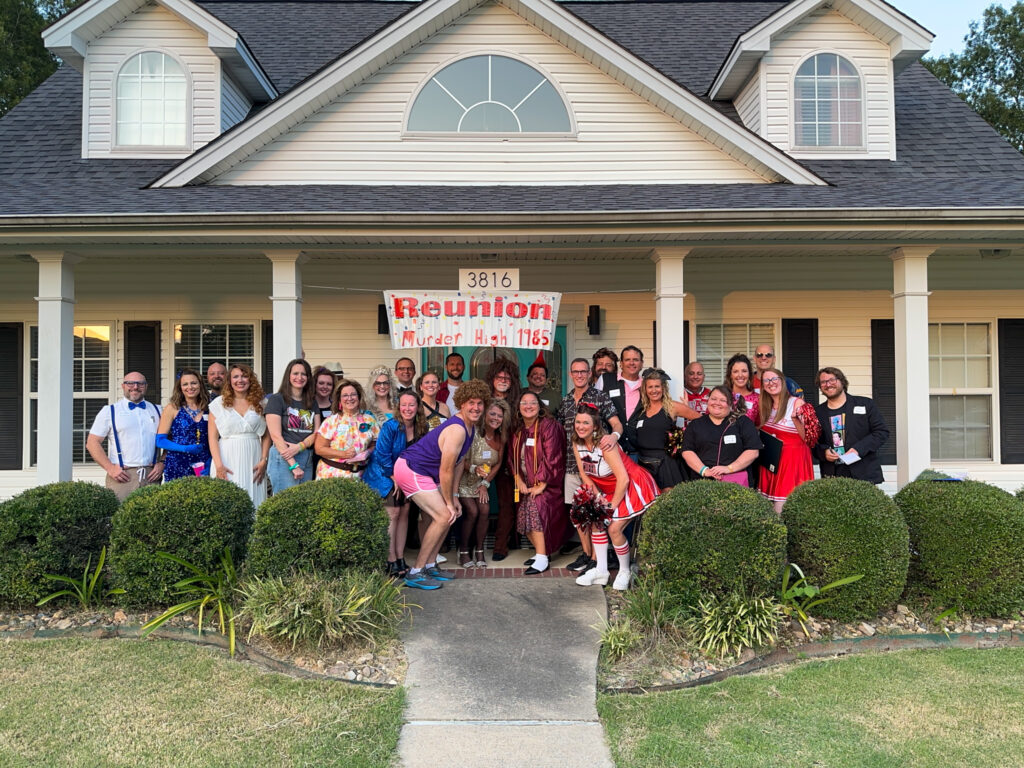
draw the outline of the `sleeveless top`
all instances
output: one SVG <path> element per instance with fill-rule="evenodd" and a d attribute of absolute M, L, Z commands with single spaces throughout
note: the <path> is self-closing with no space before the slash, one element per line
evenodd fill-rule
<path fill-rule="evenodd" d="M 433 408 L 425 401 L 421 401 L 425 412 L 428 427 L 431 432 L 447 420 L 440 410 L 440 402 Z"/>
<path fill-rule="evenodd" d="M 405 450 L 400 456 L 406 460 L 409 467 L 418 474 L 429 477 L 436 483 L 440 483 L 441 450 L 439 446 L 439 438 L 444 429 L 436 429 L 429 432 Z M 457 423 L 465 432 L 465 439 L 455 463 L 461 462 L 470 449 L 473 441 L 473 435 L 461 418 L 454 416 L 445 422 L 445 428 Z"/>
<path fill-rule="evenodd" d="M 497 461 L 499 452 L 493 449 L 480 432 L 474 430 L 474 435 L 464 471 L 458 486 L 458 496 L 476 497 L 483 479 L 476 475 L 475 469 L 486 464 L 493 467 Z"/>

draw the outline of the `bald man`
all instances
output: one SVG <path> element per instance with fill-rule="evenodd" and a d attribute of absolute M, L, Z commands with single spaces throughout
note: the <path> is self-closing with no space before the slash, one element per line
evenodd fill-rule
<path fill-rule="evenodd" d="M 120 383 L 124 397 L 117 402 L 104 408 L 96 415 L 85 445 L 91 458 L 106 471 L 105 485 L 122 501 L 137 488 L 160 481 L 163 471 L 163 461 L 158 461 L 155 440 L 160 418 L 159 407 L 144 400 L 149 383 L 140 372 L 128 372 Z M 107 440 L 107 451 L 103 450 L 103 440 Z"/>
<path fill-rule="evenodd" d="M 227 370 L 224 364 L 214 361 L 208 368 L 206 374 L 210 401 L 221 395 L 221 389 L 227 377 Z"/>

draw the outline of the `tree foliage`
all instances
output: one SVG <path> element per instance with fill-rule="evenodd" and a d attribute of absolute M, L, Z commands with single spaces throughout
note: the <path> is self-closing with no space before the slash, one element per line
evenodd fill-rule
<path fill-rule="evenodd" d="M 1024 1 L 1018 0 L 1009 10 L 995 4 L 985 10 L 981 22 L 973 21 L 966 37 L 963 53 L 944 56 L 922 62 L 933 74 L 949 86 L 1014 146 L 1024 152 Z"/>
<path fill-rule="evenodd" d="M 8 111 L 26 96 L 57 68 L 57 61 L 43 46 L 41 32 L 49 22 L 32 0 L 0 0 L 0 117 Z"/>

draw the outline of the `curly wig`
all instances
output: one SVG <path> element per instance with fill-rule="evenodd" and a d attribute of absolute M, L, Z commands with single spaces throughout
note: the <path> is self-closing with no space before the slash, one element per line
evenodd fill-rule
<path fill-rule="evenodd" d="M 515 361 L 504 358 L 499 358 L 490 364 L 483 379 L 491 389 L 491 397 L 495 396 L 494 379 L 500 373 L 507 373 L 511 379 L 511 385 L 505 397 L 513 411 L 517 411 L 519 398 L 522 392 L 519 367 Z"/>
<path fill-rule="evenodd" d="M 491 398 L 491 387 L 486 383 L 478 379 L 472 379 L 461 384 L 456 391 L 453 399 L 457 409 L 461 409 L 464 404 L 471 399 L 481 399 L 485 404 L 489 402 Z"/>

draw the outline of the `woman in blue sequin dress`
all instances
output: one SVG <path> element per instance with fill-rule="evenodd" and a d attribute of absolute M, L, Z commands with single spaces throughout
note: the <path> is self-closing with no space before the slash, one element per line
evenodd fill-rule
<path fill-rule="evenodd" d="M 157 447 L 165 450 L 164 483 L 178 478 L 200 475 L 209 476 L 211 464 L 208 436 L 208 395 L 197 372 L 184 368 L 177 380 L 169 403 L 162 414 L 157 436 Z"/>

